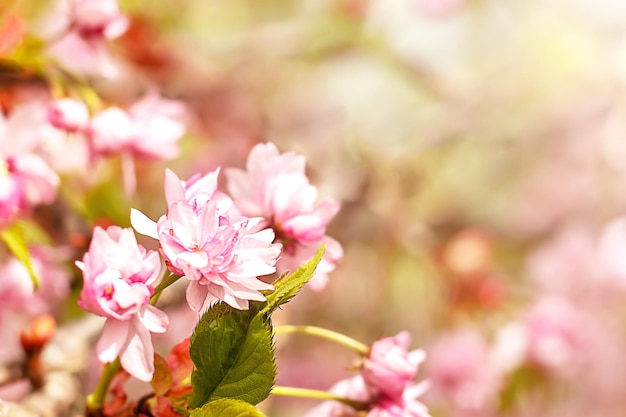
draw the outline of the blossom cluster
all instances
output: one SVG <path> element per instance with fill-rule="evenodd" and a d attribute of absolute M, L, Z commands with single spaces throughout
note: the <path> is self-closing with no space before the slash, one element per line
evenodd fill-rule
<path fill-rule="evenodd" d="M 322 210 L 311 200 L 306 204 L 295 197 L 280 208 L 272 206 L 260 214 L 265 217 L 247 217 L 246 197 L 241 193 L 233 200 L 218 188 L 219 169 L 204 175 L 196 174 L 185 182 L 169 169 L 165 173 L 164 190 L 168 211 L 155 222 L 138 210 L 131 209 L 131 222 L 136 232 L 159 240 L 159 252 L 148 251 L 136 241 L 132 230 L 112 226 L 105 230 L 96 227 L 89 250 L 78 265 L 83 272 L 84 284 L 79 303 L 86 311 L 108 318 L 97 348 L 101 362 L 112 362 L 119 354 L 123 368 L 138 379 L 149 380 L 154 372 L 152 360 L 153 350 L 149 332 L 166 332 L 167 320 L 165 314 L 150 304 L 161 269 L 161 256 L 171 276 L 185 277 L 188 281 L 186 293 L 187 302 L 193 311 L 202 312 L 220 300 L 237 309 L 249 309 L 249 301 L 262 301 L 266 298 L 260 291 L 273 289 L 272 285 L 257 278 L 277 272 L 276 264 L 280 256 L 309 257 L 309 245 L 331 240 L 326 234 L 326 224 L 339 207 L 335 205 L 331 214 Z M 264 198 L 281 201 L 281 196 L 293 192 L 292 184 L 293 172 L 251 176 L 241 179 L 239 184 L 245 186 L 245 178 L 266 184 Z M 311 220 L 300 222 L 297 234 L 290 227 L 291 247 L 287 252 L 276 234 L 286 226 L 277 226 L 274 219 L 285 213 L 290 213 L 291 218 L 305 218 Z M 279 156 L 273 144 L 259 144 L 251 151 L 248 166 L 259 164 L 271 167 Z M 331 252 L 327 267 L 319 272 L 325 276 L 338 260 L 337 253 Z M 303 162 L 302 158 L 290 153 L 282 155 L 282 160 Z M 275 152 L 264 156 L 259 150 L 269 149 Z M 316 196 L 315 186 L 308 185 L 309 192 Z"/>
<path fill-rule="evenodd" d="M 169 320 L 166 313 L 154 306 L 164 281 L 184 277 L 187 281 L 186 297 L 191 310 L 201 313 L 220 300 L 237 309 L 248 309 L 250 301 L 265 301 L 262 291 L 273 289 L 272 283 L 258 279 L 295 268 L 312 257 L 317 249 L 325 243 L 329 248 L 312 286 L 319 290 L 325 286 L 328 272 L 332 271 L 343 255 L 341 245 L 326 234 L 326 227 L 339 209 L 339 204 L 330 198 L 317 203 L 317 190 L 306 177 L 304 157 L 291 152 L 280 154 L 276 146 L 267 142 L 252 148 L 246 170 L 227 168 L 228 194 L 218 189 L 219 169 L 205 175 L 198 173 L 183 181 L 168 168 L 165 172 L 166 213 L 155 222 L 133 208 L 129 217 L 136 231 L 158 240 L 158 251 L 150 250 L 139 244 L 132 229 L 114 226 L 94 228 L 88 250 L 76 264 L 82 272 L 83 284 L 78 303 L 84 310 L 107 319 L 96 349 L 100 362 L 109 363 L 119 357 L 122 367 L 139 380 L 149 381 L 154 373 L 152 333 L 167 332 Z M 113 56 L 109 41 L 121 37 L 129 28 L 132 20 L 122 12 L 117 0 L 72 0 L 59 3 L 59 7 L 43 19 L 41 29 L 45 52 L 59 67 L 60 80 L 53 79 L 50 90 L 44 84 L 3 104 L 0 120 L 0 228 L 18 230 L 36 209 L 58 202 L 59 192 L 67 175 L 92 172 L 93 164 L 120 161 L 126 198 L 133 199 L 137 190 L 135 159 L 170 160 L 179 155 L 179 144 L 186 131 L 186 107 L 179 101 L 165 98 L 154 86 L 145 89 L 133 103 L 127 99 L 119 102 L 103 100 L 90 83 L 99 77 L 112 78 L 120 67 Z M 35 289 L 22 282 L 15 291 L 6 292 L 7 307 L 32 295 Z M 71 203 L 83 207 L 88 204 L 78 198 Z M 89 179 L 85 176 L 82 187 L 90 187 Z M 50 287 L 44 273 L 43 289 Z M 28 258 L 27 248 L 21 248 L 24 258 Z M 19 47 L 18 41 L 6 48 Z"/>
<path fill-rule="evenodd" d="M 360 373 L 353 377 L 340 381 L 333 386 L 330 391 L 337 395 L 362 404 L 367 412 L 367 417 L 429 417 L 428 408 L 417 399 L 428 389 L 429 384 L 426 380 L 419 383 L 412 382 L 418 371 L 418 367 L 425 358 L 425 352 L 420 349 L 407 351 L 411 338 L 408 332 L 400 332 L 397 336 L 379 339 L 371 345 L 368 353 L 360 367 Z M 359 411 L 353 407 L 336 401 L 329 401 L 321 404 L 308 412 L 306 417 L 323 416 L 360 416 Z"/>

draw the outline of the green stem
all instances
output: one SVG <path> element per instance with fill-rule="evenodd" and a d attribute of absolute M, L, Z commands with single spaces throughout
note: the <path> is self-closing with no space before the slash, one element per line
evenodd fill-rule
<path fill-rule="evenodd" d="M 299 388 L 279 386 L 274 386 L 269 394 L 285 396 L 326 400 L 334 400 L 348 405 L 356 410 L 364 410 L 368 408 L 368 404 L 332 394 L 331 392 L 319 390 Z"/>
<path fill-rule="evenodd" d="M 155 291 L 151 298 L 150 302 L 151 306 L 156 304 L 163 290 L 171 285 L 181 278 L 181 276 L 169 273 L 171 274 L 165 277 L 155 289 Z"/>
<path fill-rule="evenodd" d="M 97 386 L 93 392 L 87 397 L 87 410 L 90 412 L 100 410 L 104 407 L 106 395 L 108 391 L 108 388 L 112 379 L 120 368 L 120 361 L 118 357 L 116 360 L 105 365 L 101 376 Z"/>
<path fill-rule="evenodd" d="M 327 329 L 314 326 L 298 325 L 285 325 L 283 326 L 279 326 L 275 328 L 275 334 L 281 334 L 298 333 L 307 334 L 327 339 L 336 342 L 352 349 L 364 356 L 368 355 L 369 351 L 369 347 L 368 346 L 345 335 Z"/>

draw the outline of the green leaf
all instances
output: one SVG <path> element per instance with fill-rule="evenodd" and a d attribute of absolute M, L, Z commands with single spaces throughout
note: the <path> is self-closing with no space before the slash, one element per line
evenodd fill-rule
<path fill-rule="evenodd" d="M 10 228 L 0 230 L 0 237 L 5 243 L 14 256 L 24 265 L 33 283 L 35 289 L 39 289 L 40 282 L 32 266 L 30 254 L 19 223 L 15 222 Z"/>
<path fill-rule="evenodd" d="M 189 408 L 196 409 L 214 401 L 222 399 L 236 399 L 254 405 L 267 398 L 273 386 L 276 374 L 271 324 L 269 316 L 278 307 L 286 303 L 297 294 L 313 275 L 324 254 L 325 246 L 322 246 L 311 260 L 289 275 L 284 275 L 274 283 L 274 291 L 264 293 L 267 299 L 266 303 L 250 302 L 250 310 L 237 310 L 224 303 L 219 303 L 210 308 L 200 319 L 190 340 L 190 356 L 196 367 L 191 376 L 193 392 L 189 400 Z"/>
<path fill-rule="evenodd" d="M 189 401 L 190 408 L 197 408 L 211 401 L 223 398 L 238 399 L 254 405 L 266 398 L 273 387 L 276 372 L 275 367 L 271 324 L 259 312 L 263 304 L 251 301 L 249 310 L 237 310 L 223 303 L 216 304 L 202 316 L 191 338 L 190 345 L 190 356 L 196 367 L 190 380 L 194 389 Z"/>
<path fill-rule="evenodd" d="M 325 252 L 326 245 L 322 245 L 312 259 L 300 267 L 290 275 L 283 274 L 274 284 L 274 290 L 270 293 L 265 294 L 267 299 L 266 306 L 262 309 L 261 313 L 270 313 L 280 306 L 286 303 L 292 299 L 314 275 L 315 271 Z"/>
<path fill-rule="evenodd" d="M 190 415 L 192 417 L 266 417 L 257 408 L 241 400 L 225 399 L 221 399 L 205 404 L 202 408 L 198 408 L 192 411 Z"/>

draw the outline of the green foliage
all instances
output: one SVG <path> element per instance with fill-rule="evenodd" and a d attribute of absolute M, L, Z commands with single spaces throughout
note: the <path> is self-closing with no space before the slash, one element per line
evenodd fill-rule
<path fill-rule="evenodd" d="M 322 245 L 313 258 L 303 265 L 290 275 L 284 274 L 274 283 L 274 290 L 266 295 L 266 306 L 262 309 L 261 313 L 270 313 L 280 306 L 290 301 L 303 287 L 313 275 L 317 266 L 321 260 L 324 254 L 326 245 Z"/>
<path fill-rule="evenodd" d="M 260 316 L 255 319 L 262 304 L 252 302 L 249 310 L 238 310 L 220 302 L 204 314 L 191 338 L 190 355 L 196 367 L 192 375 L 192 384 L 194 390 L 189 401 L 190 408 L 197 408 L 208 402 L 221 398 L 233 398 L 256 404 L 267 397 L 274 383 L 275 369 L 270 323 Z"/>
<path fill-rule="evenodd" d="M 200 319 L 190 340 L 190 356 L 195 365 L 191 380 L 193 392 L 189 400 L 189 408 L 196 409 L 209 410 L 214 413 L 217 406 L 207 406 L 218 401 L 228 407 L 228 414 L 219 414 L 229 416 L 262 415 L 252 406 L 266 399 L 274 384 L 276 372 L 274 354 L 272 328 L 270 316 L 273 311 L 293 298 L 313 275 L 324 253 L 323 246 L 313 258 L 290 275 L 284 275 L 274 283 L 275 290 L 266 294 L 267 302 L 250 302 L 250 310 L 237 310 L 224 303 L 219 303 L 210 308 Z M 239 407 L 240 402 L 250 404 L 249 409 Z M 191 416 L 207 416 L 215 414 L 195 414 Z M 246 414 L 254 409 L 257 414 Z"/>
<path fill-rule="evenodd" d="M 19 223 L 15 222 L 10 228 L 0 230 L 0 237 L 4 242 L 13 254 L 25 267 L 33 283 L 35 289 L 38 289 L 40 282 L 32 266 L 30 254 Z"/>
<path fill-rule="evenodd" d="M 229 399 L 220 399 L 206 404 L 202 407 L 194 410 L 190 413 L 191 417 L 266 417 L 255 407 L 245 402 L 245 401 Z"/>

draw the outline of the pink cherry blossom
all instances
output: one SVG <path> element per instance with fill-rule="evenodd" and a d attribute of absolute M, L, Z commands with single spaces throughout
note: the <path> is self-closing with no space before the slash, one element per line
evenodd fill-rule
<path fill-rule="evenodd" d="M 66 258 L 62 251 L 36 246 L 29 248 L 32 268 L 41 282 L 39 289 L 35 291 L 32 280 L 24 264 L 14 257 L 10 257 L 0 264 L 0 340 L 4 341 L 0 345 L 0 363 L 15 359 L 22 353 L 19 343 L 19 334 L 34 316 L 49 313 L 56 313 L 69 294 L 70 273 L 58 263 Z"/>
<path fill-rule="evenodd" d="M 626 291 L 626 262 L 623 255 L 626 250 L 626 217 L 618 217 L 607 224 L 597 240 L 596 251 L 597 257 L 587 261 L 593 264 L 595 275 L 590 273 L 591 277 L 597 279 L 593 283 L 596 287 L 601 285 L 616 294 L 624 294 Z M 607 302 L 606 294 L 604 294 L 604 301 Z"/>
<path fill-rule="evenodd" d="M 426 358 L 423 350 L 406 351 L 411 339 L 408 332 L 401 332 L 395 336 L 380 339 L 373 343 L 368 354 L 364 359 L 359 375 L 340 381 L 331 388 L 330 392 L 336 395 L 362 404 L 367 413 L 357 410 L 346 404 L 336 401 L 326 401 L 308 412 L 304 417 L 356 417 L 365 415 L 369 417 L 429 417 L 427 406 L 417 400 L 428 388 L 428 382 L 416 383 L 412 381 L 416 375 L 419 364 Z"/>
<path fill-rule="evenodd" d="M 56 127 L 70 132 L 74 132 L 83 130 L 87 127 L 89 120 L 89 113 L 86 105 L 82 102 L 69 98 L 64 98 L 53 101 L 48 108 L 48 118 L 51 124 Z"/>
<path fill-rule="evenodd" d="M 174 100 L 163 99 L 156 92 L 150 92 L 130 108 L 129 113 L 133 121 L 133 141 L 132 148 L 135 153 L 144 157 L 158 159 L 172 159 L 178 155 L 178 143 L 184 134 L 186 129 L 184 124 L 180 120 L 184 112 L 184 107 L 182 103 Z"/>
<path fill-rule="evenodd" d="M 395 396 L 391 397 L 383 395 L 376 401 L 367 415 L 367 417 L 429 417 L 428 409 L 424 404 L 417 400 L 428 388 L 428 382 L 423 382 L 418 384 L 410 383 L 404 389 L 401 396 Z"/>
<path fill-rule="evenodd" d="M 13 217 L 38 205 L 51 203 L 56 197 L 59 181 L 59 177 L 46 161 L 40 152 L 45 140 L 58 133 L 47 121 L 45 104 L 37 101 L 23 103 L 14 108 L 7 118 L 0 114 L 0 180 L 5 187 L 0 192 L 0 223 L 7 223 Z"/>
<path fill-rule="evenodd" d="M 74 0 L 71 4 L 71 20 L 74 28 L 83 38 L 100 37 L 111 39 L 121 36 L 127 30 L 129 22 L 127 17 L 123 15 L 116 0 Z"/>
<path fill-rule="evenodd" d="M 325 253 L 323 266 L 316 271 L 316 275 L 310 282 L 315 289 L 322 289 L 326 284 L 328 272 L 332 271 L 344 254 L 339 243 L 326 236 L 326 227 L 340 208 L 340 204 L 329 198 L 316 202 L 318 195 L 317 188 L 310 184 L 305 172 L 305 158 L 292 152 L 280 154 L 276 146 L 270 143 L 256 145 L 249 154 L 245 171 L 240 169 L 227 169 L 228 189 L 238 210 L 246 216 L 260 216 L 265 219 L 265 223 L 274 229 L 278 240 L 283 243 L 285 251 L 278 265 L 280 273 L 309 259 L 323 243 L 329 244 L 330 250 Z"/>
<path fill-rule="evenodd" d="M 266 300 L 259 290 L 273 289 L 272 285 L 260 281 L 256 277 L 275 273 L 275 264 L 281 248 L 280 244 L 272 244 L 275 235 L 271 229 L 260 229 L 261 218 L 247 218 L 239 216 L 230 216 L 226 211 L 225 198 L 210 198 L 216 194 L 216 174 L 203 177 L 194 176 L 192 181 L 182 182 L 171 172 L 166 172 L 165 193 L 168 204 L 168 212 L 155 223 L 137 210 L 131 211 L 131 223 L 138 232 L 159 240 L 162 253 L 170 270 L 176 274 L 186 276 L 189 281 L 187 289 L 187 300 L 193 311 L 201 311 L 214 302 L 221 300 L 238 309 L 248 309 L 248 300 Z"/>
<path fill-rule="evenodd" d="M 150 93 L 133 105 L 128 112 L 118 107 L 110 107 L 95 115 L 91 121 L 88 131 L 93 151 L 97 155 L 109 156 L 116 153 L 127 152 L 144 157 L 158 159 L 171 159 L 178 155 L 178 143 L 185 131 L 185 125 L 178 120 L 183 111 L 181 104 L 175 101 L 163 99 L 154 93 Z"/>
<path fill-rule="evenodd" d="M 366 414 L 354 409 L 348 405 L 337 401 L 326 401 L 307 412 L 304 417 L 358 417 L 364 415 L 368 417 L 429 417 L 428 409 L 424 404 L 417 400 L 428 388 L 428 384 L 424 382 L 418 384 L 412 383 L 408 384 L 398 396 L 389 397 L 384 395 L 372 395 L 362 375 L 356 376 L 340 381 L 329 390 L 332 394 L 365 404 Z"/>
<path fill-rule="evenodd" d="M 545 297 L 539 301 L 528 310 L 522 322 L 526 331 L 527 343 L 527 360 L 548 370 L 569 373 L 585 361 L 591 348 L 593 323 L 584 313 L 564 299 L 553 297 Z"/>
<path fill-rule="evenodd" d="M 368 387 L 375 393 L 382 393 L 389 396 L 396 396 L 403 392 L 405 388 L 416 375 L 418 370 L 418 365 L 425 359 L 425 354 L 423 350 L 406 351 L 411 340 L 409 332 L 401 332 L 393 337 L 383 338 L 378 340 L 372 344 L 369 354 L 364 360 L 361 372 Z"/>
<path fill-rule="evenodd" d="M 107 40 L 116 38 L 125 33 L 129 25 L 129 20 L 120 10 L 117 0 L 69 0 L 57 3 L 57 10 L 52 11 L 46 20 L 42 31 L 44 37 L 51 40 L 48 50 L 49 54 L 57 59 L 66 67 L 74 71 L 90 75 L 114 76 L 117 72 L 117 65 L 109 52 L 106 44 Z"/>
<path fill-rule="evenodd" d="M 10 223 L 11 219 L 16 216 L 23 204 L 23 196 L 21 191 L 21 187 L 19 179 L 8 171 L 8 166 L 7 162 L 0 161 L 0 226 Z"/>
<path fill-rule="evenodd" d="M 90 122 L 88 133 L 93 151 L 98 155 L 108 156 L 131 147 L 133 132 L 133 126 L 131 118 L 128 113 L 121 109 L 116 107 L 110 107 L 95 115 Z"/>
<path fill-rule="evenodd" d="M 432 386 L 431 393 L 440 398 L 441 402 L 459 410 L 485 413 L 495 407 L 503 379 L 503 374 L 496 366 L 485 340 L 477 331 L 470 329 L 465 329 L 442 336 L 429 351 L 429 359 L 427 369 Z"/>
<path fill-rule="evenodd" d="M 366 404 L 370 399 L 370 394 L 361 375 L 356 376 L 339 381 L 328 390 L 335 395 Z M 357 417 L 360 415 L 358 411 L 346 404 L 336 401 L 325 401 L 307 412 L 303 417 Z"/>
<path fill-rule="evenodd" d="M 42 158 L 34 154 L 22 154 L 9 159 L 10 172 L 12 171 L 20 180 L 23 188 L 22 190 L 26 204 L 33 206 L 52 203 L 56 197 L 60 180 L 58 176 Z"/>
<path fill-rule="evenodd" d="M 107 318 L 102 335 L 97 345 L 98 358 L 103 362 L 111 362 L 119 356 L 123 367 L 132 375 L 141 380 L 149 381 L 154 373 L 153 350 L 150 332 L 161 333 L 167 331 L 168 319 L 164 313 L 149 304 L 154 288 L 154 283 L 160 273 L 161 265 L 158 253 L 154 251 L 148 251 L 136 242 L 132 229 L 123 229 L 114 225 L 105 230 L 99 227 L 95 228 L 91 244 L 82 261 L 75 264 L 83 271 L 84 285 L 78 302 L 81 307 L 90 312 Z"/>

